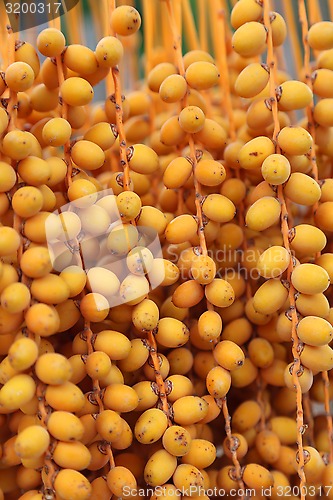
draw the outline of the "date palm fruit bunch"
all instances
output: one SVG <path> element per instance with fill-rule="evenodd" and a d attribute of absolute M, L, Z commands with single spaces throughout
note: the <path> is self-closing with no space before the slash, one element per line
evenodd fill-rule
<path fill-rule="evenodd" d="M 89 0 L 90 26 L 85 30 L 81 2 L 63 17 L 49 21 L 48 27 L 16 33 L 11 30 L 3 2 L 0 11 L 0 500 L 103 500 L 123 498 L 237 498 L 278 499 L 333 498 L 332 348 L 333 208 L 333 3 L 315 0 L 206 0 L 143 0 L 135 5 L 129 1 Z M 87 43 L 93 31 L 97 41 Z"/>

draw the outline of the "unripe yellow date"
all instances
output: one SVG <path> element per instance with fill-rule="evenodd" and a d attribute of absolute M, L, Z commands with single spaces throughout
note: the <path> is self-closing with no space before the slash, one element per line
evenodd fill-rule
<path fill-rule="evenodd" d="M 180 464 L 176 469 L 173 475 L 173 480 L 175 485 L 179 490 L 191 492 L 197 488 L 199 494 L 204 485 L 204 477 L 200 470 L 196 467 L 190 464 Z"/>
<path fill-rule="evenodd" d="M 304 173 L 300 172 L 293 172 L 284 187 L 284 194 L 292 201 L 301 205 L 309 206 L 314 204 L 319 201 L 321 195 L 321 191 L 318 183 L 308 175 Z"/>
<path fill-rule="evenodd" d="M 232 38 L 232 44 L 234 49 L 237 53 L 243 57 L 251 57 L 256 56 L 262 53 L 265 49 L 266 38 L 267 36 L 266 31 L 264 27 L 261 23 L 254 21 L 250 21 L 244 23 L 237 29 Z M 248 43 L 248 40 L 251 40 L 251 44 Z"/>
<path fill-rule="evenodd" d="M 177 424 L 182 425 L 190 425 L 198 422 L 206 416 L 208 412 L 208 405 L 206 401 L 201 398 L 197 396 L 185 396 L 175 401 L 173 405 L 174 419 Z"/>
<path fill-rule="evenodd" d="M 14 369 L 14 370 L 23 371 L 33 365 L 36 360 L 38 356 L 38 347 L 36 343 L 32 339 L 28 338 L 20 338 L 13 343 L 10 347 L 8 352 L 8 356 L 9 362 Z"/>
<path fill-rule="evenodd" d="M 268 488 L 273 486 L 274 479 L 270 471 L 264 467 L 260 465 L 256 464 L 247 464 L 244 469 L 243 476 L 244 483 L 249 487 L 259 491 L 262 488 Z"/>
<path fill-rule="evenodd" d="M 128 385 L 120 384 L 110 384 L 106 389 L 103 398 L 106 407 L 117 412 L 128 412 L 133 410 L 137 407 L 138 403 L 138 397 L 134 389 Z"/>
<path fill-rule="evenodd" d="M 267 137 L 261 136 L 253 139 L 244 145 L 241 149 L 238 156 L 238 160 L 240 165 L 243 169 L 250 170 L 256 169 L 261 167 L 264 160 L 268 157 L 274 153 L 275 149 L 273 142 Z"/>
<path fill-rule="evenodd" d="M 57 439 L 61 441 L 70 441 L 81 440 L 84 433 L 84 427 L 79 418 L 71 413 L 66 411 L 53 411 L 50 416 L 47 423 L 47 428 L 50 433 Z"/>
<path fill-rule="evenodd" d="M 308 37 L 308 42 L 311 48 L 318 50 L 327 50 L 333 48 L 333 26 L 332 22 L 326 21 L 320 21 L 322 22 L 317 22 L 313 24 L 309 30 Z"/>
<path fill-rule="evenodd" d="M 295 373 L 298 379 L 298 383 L 300 387 L 302 393 L 307 393 L 312 386 L 313 382 L 313 374 L 311 370 L 302 366 L 300 369 L 299 373 Z M 293 371 L 296 369 L 293 363 L 291 363 L 285 367 L 284 376 L 284 381 L 286 386 L 291 390 L 295 391 L 297 390 L 297 386 L 295 382 L 294 377 Z"/>
<path fill-rule="evenodd" d="M 56 492 L 60 497 L 67 498 L 70 496 L 73 500 L 87 500 L 91 498 L 91 494 L 92 488 L 88 480 L 84 475 L 79 472 L 72 469 L 62 469 L 56 477 L 54 483 L 54 487 Z"/>
<path fill-rule="evenodd" d="M 157 327 L 157 332 L 155 336 L 156 340 L 162 345 L 166 347 L 179 347 L 183 345 L 188 341 L 189 337 L 189 331 L 186 325 L 180 321 L 176 319 L 172 318 L 163 318 L 159 320 Z"/>
<path fill-rule="evenodd" d="M 314 316 L 308 316 L 301 319 L 297 326 L 297 334 L 300 340 L 305 343 L 312 346 L 319 346 L 329 344 L 332 339 L 333 335 L 333 328 L 330 322 L 320 317 Z"/>
<path fill-rule="evenodd" d="M 253 306 L 255 310 L 262 314 L 272 314 L 278 311 L 282 307 L 286 300 L 288 296 L 288 291 L 286 287 L 282 284 L 280 280 L 276 279 L 270 279 L 260 286 L 253 298 Z"/>
<path fill-rule="evenodd" d="M 304 455 L 305 462 L 304 469 L 305 474 L 307 474 L 307 480 L 310 484 L 321 480 L 323 474 L 325 469 L 325 464 L 323 459 L 321 455 L 317 449 L 311 446 L 305 446 L 303 451 Z"/>
<path fill-rule="evenodd" d="M 259 421 L 262 415 L 262 411 L 259 405 L 256 401 L 249 400 L 245 401 L 238 406 L 234 412 L 232 418 L 232 423 L 235 428 L 240 432 L 248 430 L 255 426 Z"/>
<path fill-rule="evenodd" d="M 207 467 L 213 463 L 216 457 L 216 449 L 214 444 L 204 439 L 193 439 L 191 443 L 190 449 L 188 453 L 182 457 L 182 463 L 193 465 L 199 469 L 203 469 Z"/>
<path fill-rule="evenodd" d="M 132 319 L 134 326 L 140 330 L 148 331 L 153 330 L 157 326 L 159 318 L 159 310 L 156 304 L 152 300 L 146 299 L 139 304 L 134 307 L 132 314 Z"/>
<path fill-rule="evenodd" d="M 230 306 L 234 301 L 235 297 L 235 293 L 232 287 L 225 279 L 216 278 L 205 287 L 205 293 L 207 300 L 216 306 L 222 308 Z"/>
<path fill-rule="evenodd" d="M 199 316 L 198 325 L 198 333 L 202 339 L 208 341 L 215 340 L 221 335 L 222 329 L 222 320 L 219 314 L 215 311 L 206 311 Z"/>
<path fill-rule="evenodd" d="M 326 245 L 327 241 L 326 237 L 322 230 L 312 225 L 308 224 L 298 224 L 293 229 L 293 236 L 291 240 L 291 246 L 292 250 L 296 251 L 299 256 L 311 255 L 315 253 L 320 252 Z"/>
<path fill-rule="evenodd" d="M 221 342 L 217 343 L 214 349 L 213 354 L 216 361 L 220 366 L 229 371 L 234 370 L 238 368 L 243 365 L 245 357 L 244 353 L 240 347 L 234 342 L 229 340 L 222 340 Z"/>
<path fill-rule="evenodd" d="M 109 356 L 111 360 L 119 360 L 123 359 L 127 357 L 131 349 L 131 344 L 128 338 L 122 333 L 117 331 L 111 330 L 102 330 L 97 334 L 94 345 L 95 349 L 103 352 Z"/>
<path fill-rule="evenodd" d="M 149 444 L 153 443 L 157 441 L 161 438 L 168 425 L 168 419 L 163 411 L 155 408 L 147 410 L 140 416 L 135 425 L 134 432 L 136 438 L 140 443 L 145 444 Z"/>
<path fill-rule="evenodd" d="M 59 385 L 48 386 L 45 393 L 45 397 L 46 401 L 50 406 L 56 410 L 62 411 L 75 412 L 79 411 L 85 404 L 85 400 L 84 395 L 80 388 L 74 384 L 70 382 L 66 382 Z"/>
<path fill-rule="evenodd" d="M 251 205 L 247 211 L 245 219 L 247 226 L 251 229 L 255 231 L 262 231 L 270 227 L 276 223 L 279 219 L 281 211 L 281 207 L 279 202 L 277 199 L 270 196 L 264 196 Z"/>
<path fill-rule="evenodd" d="M 205 215 L 212 221 L 221 223 L 225 223 L 231 221 L 234 217 L 236 212 L 236 208 L 234 204 L 230 199 L 225 196 L 221 194 L 209 194 L 205 199 L 202 206 L 202 210 Z"/>
<path fill-rule="evenodd" d="M 207 389 L 210 394 L 215 398 L 221 398 L 225 397 L 229 390 L 231 385 L 231 377 L 229 371 L 225 369 L 220 366 L 216 366 L 209 371 L 207 375 L 206 382 Z"/>
<path fill-rule="evenodd" d="M 177 466 L 177 458 L 166 451 L 166 450 L 162 449 L 155 452 L 148 460 L 144 470 L 144 479 L 147 484 L 151 486 L 157 486 L 162 485 L 168 481 L 173 474 Z"/>
<path fill-rule="evenodd" d="M 115 466 L 108 472 L 107 477 L 107 484 L 111 491 L 115 496 L 120 497 L 124 496 L 124 490 L 135 491 L 137 483 L 135 478 L 131 471 L 122 466 Z"/>
<path fill-rule="evenodd" d="M 35 393 L 36 389 L 36 385 L 32 377 L 28 375 L 24 374 L 19 374 L 14 376 L 6 382 L 4 386 L 0 390 L 0 408 L 4 408 L 6 410 L 14 411 L 19 409 L 23 405 L 29 402 L 33 397 Z"/>
<path fill-rule="evenodd" d="M 315 374 L 319 372 L 327 370 L 331 370 L 333 366 L 333 350 L 329 345 L 315 346 L 307 345 L 305 344 L 302 352 L 300 356 L 301 362 Z"/>
<path fill-rule="evenodd" d="M 234 29 L 238 28 L 247 22 L 252 21 L 257 21 L 261 18 L 262 14 L 262 6 L 254 0 L 239 0 L 234 6 L 231 12 L 230 19 L 231 24 Z"/>
<path fill-rule="evenodd" d="M 235 90 L 238 95 L 244 98 L 249 98 L 254 97 L 262 91 L 266 86 L 269 79 L 269 72 L 266 67 L 262 64 L 256 63 L 252 63 L 242 70 L 238 76 L 235 83 Z"/>
<path fill-rule="evenodd" d="M 262 253 L 259 258 L 257 262 L 256 267 L 260 275 L 266 278 L 275 278 L 279 276 L 287 269 L 290 262 L 290 253 L 282 246 L 271 246 Z"/>
<path fill-rule="evenodd" d="M 78 471 L 86 469 L 89 465 L 92 458 L 90 453 L 87 447 L 79 441 L 71 442 L 66 442 L 58 441 L 58 442 L 53 452 L 53 459 L 55 463 L 64 469 L 70 467 L 73 469 Z"/>
<path fill-rule="evenodd" d="M 277 435 L 273 431 L 267 430 L 263 430 L 258 433 L 255 439 L 255 445 L 258 452 L 263 459 L 268 463 L 274 463 L 279 457 L 281 444 L 279 439 Z"/>
<path fill-rule="evenodd" d="M 41 356 L 38 359 L 35 367 L 36 373 L 40 380 L 46 384 L 57 385 L 62 384 L 68 381 L 72 374 L 72 368 L 69 362 L 66 357 L 60 354 L 56 353 L 46 353 Z"/>
<path fill-rule="evenodd" d="M 232 459 L 232 451 L 236 451 L 237 458 L 239 459 L 243 458 L 246 454 L 248 450 L 248 444 L 246 438 L 241 434 L 237 433 L 233 433 L 229 439 L 227 436 L 223 442 L 223 448 L 225 455 Z"/>
<path fill-rule="evenodd" d="M 15 451 L 19 457 L 28 459 L 32 458 L 36 458 L 42 455 L 47 449 L 49 445 L 50 441 L 50 437 L 48 431 L 41 426 L 37 425 L 33 425 L 28 427 L 27 427 L 19 433 L 15 442 Z"/>
<path fill-rule="evenodd" d="M 328 318 L 330 309 L 328 300 L 326 296 L 322 293 L 310 295 L 305 294 L 301 294 L 297 297 L 296 304 L 297 309 L 301 315 L 306 316 L 315 315 L 326 319 Z"/>
<path fill-rule="evenodd" d="M 131 372 L 135 371 L 139 369 L 144 365 L 147 360 L 149 356 L 149 351 L 145 342 L 144 339 L 132 339 L 131 342 L 131 349 L 127 357 L 123 359 L 118 361 L 117 368 L 124 372 Z"/>
<path fill-rule="evenodd" d="M 307 154 L 312 146 L 312 138 L 308 131 L 302 127 L 297 127 L 289 126 L 281 129 L 278 135 L 277 140 L 279 146 L 285 154 L 290 155 L 300 155 Z"/>
<path fill-rule="evenodd" d="M 163 435 L 162 440 L 163 445 L 167 452 L 174 456 L 178 456 L 177 457 L 186 455 L 189 451 L 191 446 L 192 439 L 190 434 L 188 430 L 181 426 L 174 425 L 167 428 Z"/>

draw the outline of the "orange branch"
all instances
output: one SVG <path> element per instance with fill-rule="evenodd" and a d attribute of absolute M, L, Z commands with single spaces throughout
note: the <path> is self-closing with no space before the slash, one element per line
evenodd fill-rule
<path fill-rule="evenodd" d="M 197 50 L 199 47 L 199 42 L 198 38 L 195 24 L 192 11 L 188 0 L 182 0 L 182 6 L 184 19 L 185 33 L 186 41 L 188 46 L 188 50 Z"/>
<path fill-rule="evenodd" d="M 69 39 L 69 43 L 74 44 L 78 44 L 82 43 L 81 22 L 80 24 L 79 19 L 82 19 L 82 13 L 80 7 L 81 2 L 78 2 L 78 4 L 67 12 L 66 17 L 67 31 Z"/>
<path fill-rule="evenodd" d="M 196 2 L 198 15 L 199 19 L 199 34 L 200 46 L 201 50 L 208 51 L 208 43 L 207 26 L 206 11 L 206 7 L 205 3 L 201 0 L 197 0 Z"/>
<path fill-rule="evenodd" d="M 290 44 L 291 50 L 293 54 L 293 63 L 296 69 L 296 74 L 298 78 L 301 78 L 302 72 L 302 65 L 303 67 L 302 59 L 302 55 L 300 43 L 296 27 L 295 17 L 293 9 L 293 3 L 289 0 L 283 0 L 283 8 L 286 21 L 288 27 L 288 31 L 290 38 Z"/>
<path fill-rule="evenodd" d="M 321 10 L 320 9 L 320 5 L 318 4 L 318 0 L 308 0 L 309 13 L 309 17 L 311 21 L 311 24 L 319 22 L 322 20 Z"/>
<path fill-rule="evenodd" d="M 227 61 L 226 32 L 226 14 L 224 10 L 220 8 L 220 0 L 213 0 L 212 22 L 214 27 L 213 31 L 214 33 L 214 48 L 217 66 L 221 75 L 219 82 L 221 89 L 221 94 L 224 96 L 229 125 L 229 133 L 232 141 L 236 141 L 236 135 L 234 117 L 230 89 L 229 71 Z"/>
<path fill-rule="evenodd" d="M 155 3 L 150 0 L 143 0 L 143 16 L 145 21 L 144 24 L 144 36 L 145 58 L 145 75 L 146 81 L 150 71 L 152 68 L 152 56 L 154 44 L 154 34 L 153 27 L 154 23 L 153 8 L 152 8 Z"/>

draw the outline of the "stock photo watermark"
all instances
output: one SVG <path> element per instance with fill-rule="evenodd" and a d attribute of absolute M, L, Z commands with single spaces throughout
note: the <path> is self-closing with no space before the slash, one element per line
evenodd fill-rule
<path fill-rule="evenodd" d="M 13 32 L 17 32 L 39 26 L 65 14 L 77 5 L 80 0 L 10 0 L 2 0 L 5 9 L 9 19 L 11 29 Z"/>
<path fill-rule="evenodd" d="M 280 497 L 294 497 L 303 494 L 308 497 L 322 496 L 327 497 L 331 494 L 332 486 L 311 485 L 307 486 L 283 486 L 281 485 L 257 488 L 238 488 L 226 489 L 217 487 L 205 489 L 204 487 L 192 485 L 187 488 L 178 489 L 176 488 L 167 490 L 168 498 L 173 496 L 176 498 L 197 496 L 195 497 L 205 496 L 211 498 L 229 496 L 236 498 L 242 497 L 248 499 L 256 496 L 259 494 L 265 497 L 271 497 L 274 489 L 275 496 Z M 165 486 L 158 486 L 154 488 L 140 488 L 134 489 L 129 486 L 124 486 L 122 496 L 122 498 L 138 497 L 149 498 L 152 496 L 164 498 L 166 491 Z"/>

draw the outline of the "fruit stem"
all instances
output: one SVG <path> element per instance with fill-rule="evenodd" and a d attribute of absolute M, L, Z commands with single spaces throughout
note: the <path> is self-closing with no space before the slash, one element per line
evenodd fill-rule
<path fill-rule="evenodd" d="M 167 398 L 167 389 L 164 381 L 161 374 L 160 369 L 160 364 L 157 349 L 157 343 L 152 330 L 147 333 L 147 340 L 149 347 L 149 351 L 151 359 L 153 366 L 155 378 L 155 381 L 158 387 L 159 397 L 161 401 L 162 405 L 162 409 L 167 417 L 168 421 L 168 425 L 170 426 L 172 425 L 169 407 L 169 404 Z"/>
<path fill-rule="evenodd" d="M 309 87 L 312 92 L 313 88 L 311 76 L 310 53 L 310 47 L 308 41 L 308 22 L 305 4 L 304 0 L 298 0 L 299 16 L 302 29 L 302 37 L 304 49 L 304 53 L 303 66 L 304 67 L 306 83 Z M 313 146 L 310 155 L 310 159 L 312 171 L 315 180 L 318 182 L 318 168 L 315 155 L 315 125 L 313 117 L 314 103 L 312 98 L 311 102 L 306 109 L 308 124 L 307 128 L 313 139 Z M 316 202 L 313 207 L 314 212 L 318 206 L 318 202 Z"/>
<path fill-rule="evenodd" d="M 122 89 L 119 69 L 118 65 L 111 70 L 112 74 L 115 92 L 114 91 L 115 100 L 116 122 L 118 133 L 120 160 L 124 173 L 123 187 L 125 191 L 130 191 L 130 177 L 129 166 L 127 156 L 127 151 L 126 136 L 123 121 L 122 91 Z M 109 0 L 109 14 L 111 19 L 112 13 L 116 6 L 115 4 L 115 0 Z M 111 27 L 109 33 L 116 37 L 115 33 L 113 33 Z"/>
<path fill-rule="evenodd" d="M 54 463 L 52 459 L 52 451 L 57 441 L 50 436 L 50 444 L 45 454 L 44 462 L 44 466 L 43 466 L 45 473 L 43 481 L 44 492 L 54 492 L 54 480 L 56 476 L 57 470 Z M 36 394 L 38 399 L 38 408 L 39 416 L 42 426 L 47 430 L 47 422 L 50 414 L 51 408 L 46 404 L 44 394 L 45 396 L 46 385 L 38 381 Z"/>
<path fill-rule="evenodd" d="M 65 160 L 67 167 L 66 180 L 67 188 L 71 185 L 73 181 L 72 177 L 73 169 L 71 157 L 70 152 L 70 139 L 64 144 L 64 154 Z M 63 63 L 62 54 L 55 57 L 56 62 L 59 87 L 59 89 L 65 80 Z M 68 111 L 68 107 L 67 103 L 60 99 L 60 115 L 63 119 L 67 120 Z M 54 27 L 56 29 L 61 30 L 61 21 L 59 16 L 49 23 L 50 27 Z"/>
<path fill-rule="evenodd" d="M 125 192 L 130 190 L 130 178 L 128 161 L 127 157 L 127 153 L 126 136 L 124 127 L 123 122 L 123 113 L 122 102 L 121 85 L 120 76 L 118 67 L 114 67 L 112 70 L 112 75 L 114 83 L 115 93 L 116 120 L 116 124 L 118 132 L 119 142 L 120 161 L 123 168 L 124 174 L 124 179 L 123 184 Z"/>
<path fill-rule="evenodd" d="M 101 36 L 108 36 L 110 33 L 111 28 L 110 27 L 110 18 L 111 12 L 113 7 L 110 4 L 109 0 L 103 0 L 103 16 L 102 23 L 103 27 L 102 31 L 103 35 Z M 112 73 L 110 70 L 106 76 L 105 81 L 107 95 L 113 94 L 114 90 L 114 85 Z M 96 12 L 95 19 L 96 20 L 98 20 L 97 14 Z M 96 27 L 95 25 L 95 31 L 97 31 Z M 96 11 L 96 6 L 94 8 Z"/>
<path fill-rule="evenodd" d="M 98 405 L 99 413 L 104 412 L 104 407 L 102 399 L 100 395 L 101 394 L 101 390 L 99 382 L 97 379 L 92 379 L 94 401 L 95 400 Z M 93 340 L 93 335 L 89 321 L 85 321 L 84 330 L 87 345 L 87 349 L 88 355 L 94 353 Z M 114 459 L 111 447 L 111 443 L 106 441 L 103 447 L 109 459 L 110 467 L 112 469 L 115 465 Z"/>
<path fill-rule="evenodd" d="M 302 403 L 302 391 L 297 373 L 298 373 L 301 365 L 300 358 L 300 353 L 302 345 L 298 338 L 296 328 L 298 321 L 295 296 L 296 292 L 291 282 L 291 274 L 294 267 L 293 260 L 291 257 L 287 272 L 287 279 L 289 290 L 290 313 L 291 317 L 292 325 L 291 337 L 292 341 L 292 351 L 294 362 L 292 374 L 294 386 L 296 387 L 296 411 L 297 433 L 298 461 L 297 471 L 300 479 L 301 500 L 305 500 L 304 488 L 306 481 L 304 470 L 303 438 L 304 428 L 304 419 Z M 272 30 L 270 20 L 270 0 L 263 0 L 264 18 L 264 22 L 267 32 L 267 64 L 270 70 L 269 80 L 270 96 L 274 123 L 273 140 L 276 141 L 280 128 L 278 116 L 278 108 L 275 90 L 277 80 L 276 75 L 277 70 L 272 38 Z M 291 255 L 290 245 L 288 236 L 289 232 L 288 213 L 282 185 L 278 185 L 278 196 L 281 206 L 281 229 L 284 246 Z M 280 149 L 277 145 L 277 152 L 280 153 Z"/>
<path fill-rule="evenodd" d="M 17 110 L 17 94 L 14 90 L 10 89 L 9 94 L 9 98 L 7 110 L 10 119 L 8 127 L 8 131 L 14 130 L 16 128 Z M 17 39 L 17 34 L 13 32 L 12 28 L 9 26 L 7 27 L 8 37 L 8 65 L 9 65 L 15 62 L 15 43 Z"/>
<path fill-rule="evenodd" d="M 307 424 L 307 434 L 306 438 L 309 445 L 315 447 L 314 434 L 314 422 L 309 394 L 310 393 L 306 393 L 304 394 L 303 395 L 303 400 L 304 412 Z"/>
<path fill-rule="evenodd" d="M 228 27 L 226 21 L 226 16 L 224 6 L 220 2 L 224 0 L 214 0 L 214 8 L 211 12 L 211 20 L 214 27 L 214 49 L 217 66 L 222 77 L 221 77 L 219 82 L 221 89 L 221 93 L 225 98 L 225 105 L 227 112 L 229 127 L 229 135 L 232 142 L 235 142 L 237 138 L 236 133 L 233 109 L 230 88 L 229 71 L 227 63 L 227 46 L 226 39 Z M 245 227 L 245 209 L 244 202 L 241 201 L 238 208 L 238 222 L 244 233 Z M 252 295 L 250 281 L 246 279 L 246 293 L 248 301 Z M 243 238 L 242 250 L 246 251 L 248 246 L 246 238 Z M 240 168 L 235 169 L 235 177 L 240 180 L 241 180 Z"/>
<path fill-rule="evenodd" d="M 17 106 L 17 93 L 10 89 L 8 106 L 7 111 L 10 118 L 8 126 L 8 131 L 14 130 L 16 128 Z M 4 45 L 7 49 L 8 55 L 8 65 L 12 64 L 15 60 L 15 48 L 16 36 L 8 25 L 7 43 Z M 14 211 L 13 220 L 13 226 L 14 228 L 20 236 L 20 245 L 17 251 L 17 255 L 18 265 L 19 266 L 23 251 L 22 224 L 22 220 L 20 216 Z M 11 191 L 11 197 L 17 189 L 16 185 Z M 13 159 L 12 165 L 15 169 L 16 163 Z"/>
<path fill-rule="evenodd" d="M 237 450 L 232 446 L 230 446 L 230 452 L 232 457 L 232 461 L 234 465 L 237 481 L 239 488 L 239 498 L 244 498 L 245 490 L 244 483 L 242 479 L 242 471 L 240 463 L 237 457 Z M 228 410 L 227 401 L 227 396 L 221 399 L 222 410 L 225 421 L 225 430 L 229 443 L 232 443 L 233 440 L 231 428 L 231 418 Z"/>
<path fill-rule="evenodd" d="M 313 92 L 313 88 L 311 76 L 310 53 L 310 47 L 308 41 L 308 20 L 304 0 L 299 0 L 299 15 L 302 28 L 302 36 L 304 48 L 304 64 L 306 83 Z M 308 129 L 313 139 L 313 145 L 310 156 L 313 178 L 318 182 L 318 168 L 315 155 L 315 125 L 313 117 L 314 105 L 313 100 L 307 107 Z M 327 420 L 327 425 L 329 436 L 332 436 L 333 425 L 329 402 L 330 397 L 329 394 L 330 382 L 327 371 L 322 372 L 322 378 L 324 385 L 324 391 L 325 409 Z M 309 1 L 309 16 L 312 24 L 321 20 L 321 15 L 320 8 L 317 1 Z M 330 438 L 330 461 L 333 461 L 333 443 Z M 313 216 L 318 208 L 318 200 L 312 207 Z M 317 252 L 316 257 L 320 257 L 320 252 Z"/>
<path fill-rule="evenodd" d="M 199 182 L 197 180 L 195 174 L 195 170 L 197 163 L 195 145 L 192 134 L 189 134 L 190 157 L 193 165 L 193 176 L 195 192 L 195 198 L 196 214 L 198 222 L 198 228 L 199 244 L 203 255 L 208 255 L 207 246 L 204 233 L 204 227 L 202 209 L 201 205 L 202 199 L 202 195 Z M 170 0 L 166 0 L 166 4 L 168 11 L 169 21 L 171 30 L 173 37 L 173 43 L 175 62 L 179 72 L 183 77 L 185 74 L 185 69 L 182 56 L 181 41 L 181 35 L 177 32 L 177 28 L 172 4 Z M 187 98 L 186 95 L 181 103 L 182 108 L 186 106 Z"/>
<path fill-rule="evenodd" d="M 322 376 L 324 384 L 324 404 L 325 412 L 327 420 L 328 439 L 329 445 L 329 462 L 333 464 L 333 427 L 331 411 L 330 400 L 330 383 L 328 371 L 322 372 Z"/>
<path fill-rule="evenodd" d="M 265 409 L 265 405 L 263 397 L 263 394 L 267 384 L 263 380 L 259 369 L 258 371 L 258 375 L 256 381 L 257 388 L 256 397 L 257 402 L 259 405 L 261 409 L 261 416 L 259 424 L 260 427 L 260 431 L 265 430 L 266 424 Z"/>

